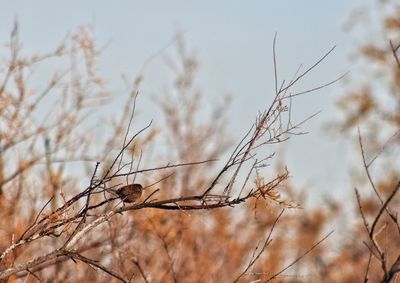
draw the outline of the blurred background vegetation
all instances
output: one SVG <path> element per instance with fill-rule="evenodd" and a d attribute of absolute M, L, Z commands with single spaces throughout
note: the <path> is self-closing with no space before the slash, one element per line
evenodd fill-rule
<path fill-rule="evenodd" d="M 300 128 L 302 132 L 311 131 L 312 141 L 296 135 L 260 150 L 266 156 L 274 155 L 245 186 L 248 192 L 288 170 L 291 174 L 263 201 L 253 197 L 239 206 L 193 211 L 173 211 L 157 209 L 140 209 L 117 215 L 87 236 L 77 251 L 106 268 L 64 255 L 4 277 L 4 281 L 93 282 L 130 280 L 136 282 L 288 282 L 396 282 L 400 269 L 399 187 L 400 67 L 397 50 L 400 43 L 400 5 L 394 1 L 377 1 L 370 5 L 355 9 L 339 23 L 349 38 L 352 56 L 346 65 L 332 53 L 321 63 L 320 69 L 301 80 L 292 94 L 320 86 L 337 78 L 344 72 L 351 70 L 344 78 L 312 95 L 294 97 L 285 105 L 298 123 L 320 109 L 334 113 L 318 115 Z M 23 14 L 6 24 L 8 31 L 2 33 L 0 77 L 0 245 L 0 273 L 57 249 L 73 229 L 67 225 L 55 235 L 21 245 L 10 253 L 4 253 L 11 245 L 45 230 L 47 225 L 26 232 L 38 216 L 49 216 L 88 186 L 97 160 L 106 169 L 121 149 L 134 103 L 135 109 L 131 130 L 137 132 L 153 120 L 152 127 L 137 137 L 127 150 L 128 159 L 139 160 L 140 167 L 156 167 L 171 163 L 219 159 L 204 166 L 186 166 L 174 169 L 171 176 L 161 170 L 113 180 L 115 185 L 125 182 L 138 182 L 149 185 L 162 179 L 156 186 L 159 190 L 157 198 L 164 199 L 201 194 L 224 164 L 235 146 L 257 117 L 259 111 L 269 106 L 274 96 L 273 54 L 268 51 L 271 61 L 260 60 L 265 68 L 272 67 L 271 76 L 262 78 L 268 82 L 268 92 L 259 95 L 233 86 L 223 83 L 214 83 L 216 90 L 204 93 L 201 57 L 191 47 L 191 30 L 163 35 L 164 42 L 143 59 L 128 51 L 118 56 L 140 60 L 139 71 L 123 76 L 119 87 L 109 80 L 115 79 L 115 68 L 104 70 L 103 54 L 119 42 L 107 42 L 97 24 L 86 24 L 55 38 L 63 38 L 57 45 L 41 50 L 31 50 L 32 35 L 25 36 Z M 307 38 L 288 37 L 277 27 L 276 53 L 278 80 L 290 81 L 302 58 L 291 61 L 292 56 L 301 57 L 295 46 L 310 46 L 303 71 L 329 50 L 331 41 L 325 43 L 310 30 Z M 206 64 L 226 74 L 229 82 L 230 72 L 218 59 L 214 64 Z M 242 65 L 248 76 L 258 78 L 260 69 Z M 202 43 L 204 49 L 224 36 L 210 34 L 210 42 Z M 248 39 L 240 33 L 235 35 L 238 46 Z M 313 143 L 326 143 L 327 138 L 337 141 L 319 148 Z M 320 94 L 329 91 L 339 94 L 326 98 Z M 247 175 L 241 172 L 238 183 L 243 183 Z M 334 74 L 325 70 L 337 63 Z M 135 36 L 121 28 L 123 36 Z M 55 36 L 48 31 L 42 40 Z M 299 159 L 291 171 L 292 158 Z M 310 24 L 313 20 L 295 15 Z M 268 39 L 272 50 L 273 33 Z M 207 16 L 207 10 L 200 10 L 199 14 Z M 112 270 L 116 274 L 108 274 L 103 270 Z M 154 78 L 157 87 L 150 88 Z M 224 15 L 221 22 L 230 18 Z"/>

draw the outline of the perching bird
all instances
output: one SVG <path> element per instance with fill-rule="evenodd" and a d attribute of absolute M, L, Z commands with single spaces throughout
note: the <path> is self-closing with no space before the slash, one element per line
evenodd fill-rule
<path fill-rule="evenodd" d="M 120 188 L 116 191 L 117 194 L 123 202 L 128 203 L 132 203 L 136 202 L 140 198 L 142 194 L 143 188 L 141 184 L 130 184 Z"/>

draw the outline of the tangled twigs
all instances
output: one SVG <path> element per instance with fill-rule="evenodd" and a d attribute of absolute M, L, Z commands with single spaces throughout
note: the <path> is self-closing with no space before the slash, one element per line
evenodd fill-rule
<path fill-rule="evenodd" d="M 380 203 L 380 208 L 373 218 L 371 226 L 367 219 L 363 207 L 359 191 L 355 189 L 356 198 L 360 214 L 363 221 L 363 224 L 368 236 L 370 244 L 366 244 L 370 254 L 370 259 L 367 265 L 364 281 L 368 281 L 372 257 L 373 256 L 379 261 L 383 274 L 382 282 L 390 282 L 394 277 L 396 273 L 400 272 L 400 255 L 391 265 L 388 261 L 388 255 L 385 247 L 382 247 L 377 238 L 377 236 L 382 229 L 386 230 L 386 224 L 384 224 L 376 231 L 382 217 L 385 211 L 397 229 L 398 234 L 400 237 L 400 225 L 397 213 L 393 212 L 389 207 L 390 203 L 398 193 L 400 190 L 400 181 L 397 182 L 391 190 L 389 195 L 385 201 L 382 196 L 381 196 L 373 179 L 370 170 L 371 162 L 366 162 L 363 144 L 360 132 L 358 132 L 359 138 L 359 144 L 363 161 L 363 167 L 367 176 L 368 180 Z M 378 156 L 379 154 L 373 158 L 373 162 Z"/>
<path fill-rule="evenodd" d="M 290 92 L 293 86 L 316 67 L 331 53 L 333 48 L 302 73 L 297 72 L 290 82 L 278 82 L 275 48 L 275 37 L 273 48 L 276 90 L 271 103 L 256 115 L 255 122 L 233 150 L 223 167 L 210 177 L 206 176 L 200 184 L 181 193 L 174 187 L 176 183 L 168 184 L 169 179 L 178 168 L 187 170 L 183 183 L 190 187 L 191 172 L 189 168 L 205 166 L 215 161 L 214 154 L 191 158 L 178 157 L 181 162 L 169 163 L 160 166 L 154 163 L 152 167 L 142 167 L 142 157 L 144 150 L 137 141 L 152 127 L 152 121 L 132 135 L 130 133 L 137 102 L 137 90 L 131 93 L 130 105 L 126 106 L 131 112 L 124 117 L 130 117 L 123 133 L 123 141 L 113 158 L 101 163 L 97 162 L 87 186 L 57 207 L 51 207 L 51 211 L 46 211 L 48 201 L 36 215 L 35 219 L 18 240 L 4 250 L 0 257 L 0 261 L 23 246 L 27 246 L 33 242 L 44 241 L 49 237 L 54 238 L 52 249 L 43 255 L 35 255 L 21 263 L 6 267 L 0 271 L 0 280 L 15 274 L 19 275 L 43 268 L 50 262 L 68 258 L 86 263 L 99 269 L 120 281 L 127 282 L 128 275 L 122 275 L 94 259 L 92 255 L 83 255 L 85 248 L 91 244 L 97 235 L 94 231 L 101 228 L 102 223 L 110 223 L 119 215 L 125 218 L 124 212 L 144 210 L 185 211 L 212 210 L 227 207 L 236 207 L 253 199 L 255 203 L 273 201 L 285 207 L 291 206 L 280 198 L 279 189 L 289 177 L 289 172 L 286 168 L 281 172 L 264 179 L 262 169 L 268 166 L 267 162 L 274 157 L 274 153 L 263 152 L 267 146 L 283 142 L 295 135 L 303 134 L 300 128 L 312 115 L 298 123 L 291 120 L 292 98 L 300 94 Z M 135 184 L 140 188 L 140 195 L 129 201 L 118 193 L 121 188 L 121 179 L 125 180 L 125 187 Z M 273 224 L 261 251 L 254 256 L 245 270 L 238 279 L 254 264 L 271 242 L 271 235 L 283 212 L 283 209 Z M 135 180 L 143 177 L 147 181 L 150 174 L 158 173 L 156 182 L 148 181 L 151 185 Z M 144 280 L 148 278 L 137 260 L 133 260 Z M 171 270 L 175 281 L 177 281 L 172 264 L 173 260 L 170 256 Z M 155 188 L 148 192 L 144 189 L 160 184 L 160 188 Z M 320 241 L 302 256 L 306 256 Z M 238 185 L 241 176 L 245 176 L 242 183 Z M 308 93 L 321 88 L 316 88 L 302 93 Z M 162 238 L 166 247 L 168 243 L 166 239 Z M 56 188 L 54 184 L 54 195 L 57 197 Z M 110 145 L 107 154 L 114 148 Z M 168 187 L 167 191 L 162 189 L 164 185 Z M 292 265 L 301 259 L 301 257 L 294 261 Z M 128 109 L 123 113 L 128 114 Z M 135 155 L 137 148 L 139 153 Z M 51 161 L 49 155 L 47 161 Z"/>

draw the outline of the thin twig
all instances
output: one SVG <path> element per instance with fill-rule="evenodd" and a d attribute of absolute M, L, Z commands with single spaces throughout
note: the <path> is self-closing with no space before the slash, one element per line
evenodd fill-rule
<path fill-rule="evenodd" d="M 363 162 L 366 174 L 371 185 L 374 191 L 381 203 L 382 205 L 383 203 L 383 202 L 382 198 L 379 193 L 373 181 L 368 168 L 365 156 L 362 139 L 360 131 L 360 129 L 358 129 L 358 136 L 359 144 L 361 152 Z"/>
<path fill-rule="evenodd" d="M 122 282 L 126 283 L 130 282 L 126 280 L 120 275 L 109 268 L 108 268 L 101 264 L 97 261 L 90 259 L 78 253 L 67 251 L 66 253 L 65 251 L 65 256 L 68 256 L 74 259 L 76 259 L 86 263 L 89 265 L 95 266 L 96 267 L 102 270 L 106 273 L 117 279 L 121 281 Z"/>
<path fill-rule="evenodd" d="M 239 281 L 239 280 L 243 275 L 247 273 L 247 272 L 255 263 L 260 257 L 263 253 L 266 248 L 271 242 L 272 241 L 271 236 L 274 230 L 275 226 L 283 214 L 285 210 L 286 209 L 282 209 L 278 216 L 275 219 L 268 234 L 267 239 L 266 239 L 262 248 L 258 254 L 255 257 L 253 256 L 248 265 L 242 273 L 233 281 L 234 283 Z M 255 253 L 256 249 L 257 251 L 258 245 L 254 251 Z"/>
<path fill-rule="evenodd" d="M 273 280 L 275 278 L 294 265 L 314 249 L 320 244 L 328 238 L 334 231 L 332 231 L 328 233 L 328 234 L 315 244 L 309 249 L 301 255 L 295 259 L 295 260 L 280 271 L 276 273 L 267 279 L 266 282 Z"/>
<path fill-rule="evenodd" d="M 134 263 L 142 277 L 144 282 L 146 283 L 150 283 L 149 282 L 146 277 L 144 273 L 143 269 L 140 264 L 138 260 L 131 260 L 132 263 Z"/>
<path fill-rule="evenodd" d="M 370 237 L 373 237 L 375 228 L 382 214 L 386 209 L 390 202 L 400 189 L 400 181 L 399 181 L 392 191 L 388 198 L 382 206 L 374 220 L 374 221 L 371 227 L 370 233 Z"/>

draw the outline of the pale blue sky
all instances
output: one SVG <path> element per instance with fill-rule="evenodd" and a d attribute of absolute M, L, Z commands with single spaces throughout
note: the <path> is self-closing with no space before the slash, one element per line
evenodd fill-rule
<path fill-rule="evenodd" d="M 196 50 L 200 66 L 198 85 L 203 91 L 209 101 L 213 101 L 219 96 L 229 93 L 233 96 L 231 127 L 236 138 L 254 121 L 256 111 L 269 102 L 272 94 L 273 85 L 272 44 L 274 33 L 278 32 L 277 51 L 280 78 L 289 78 L 301 63 L 307 66 L 311 64 L 334 45 L 338 45 L 335 52 L 314 72 L 301 83 L 304 88 L 313 87 L 336 78 L 343 73 L 353 70 L 348 58 L 355 48 L 351 35 L 343 31 L 343 26 L 353 10 L 367 2 L 362 0 L 340 1 L 231 1 L 76 1 L 48 1 L 0 1 L 0 42 L 6 42 L 16 15 L 20 24 L 22 39 L 27 52 L 32 52 L 52 50 L 64 37 L 68 31 L 74 30 L 77 26 L 88 23 L 93 25 L 98 43 L 103 44 L 110 42 L 101 60 L 103 73 L 117 93 L 121 88 L 120 74 L 124 73 L 133 77 L 137 74 L 146 60 L 169 42 L 177 30 L 185 31 L 186 45 Z M 320 110 L 322 114 L 306 125 L 303 129 L 312 133 L 306 136 L 297 137 L 287 146 L 286 161 L 295 181 L 304 185 L 311 181 L 315 189 L 325 191 L 335 190 L 346 185 L 349 158 L 346 154 L 346 143 L 332 142 L 321 130 L 321 126 L 335 116 L 334 102 L 342 92 L 341 82 L 314 95 L 295 100 L 295 116 L 302 118 Z M 146 70 L 142 92 L 144 97 L 159 94 L 168 80 L 162 58 L 156 58 Z M 158 116 L 150 106 L 151 111 L 140 110 L 144 117 L 153 118 Z M 174 50 L 171 46 L 165 51 L 172 55 Z"/>

